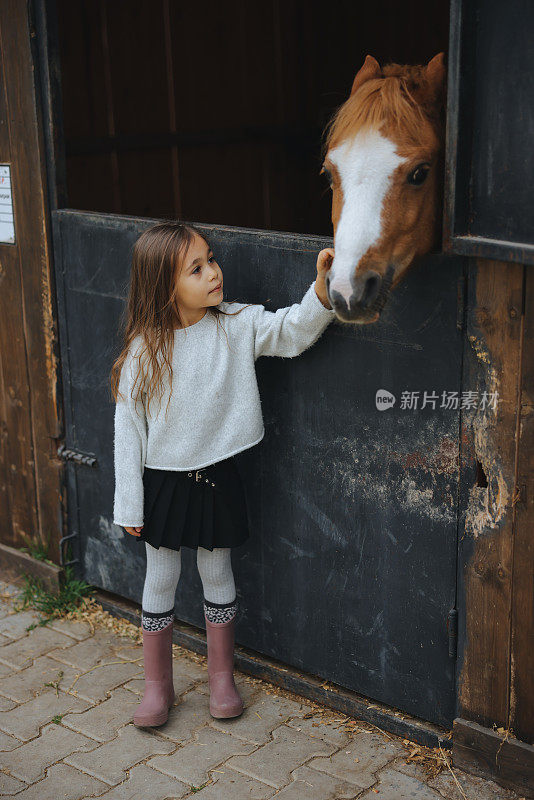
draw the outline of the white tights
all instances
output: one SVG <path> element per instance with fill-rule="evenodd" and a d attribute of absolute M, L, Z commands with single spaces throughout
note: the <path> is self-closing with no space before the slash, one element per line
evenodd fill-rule
<path fill-rule="evenodd" d="M 142 610 L 150 613 L 161 614 L 174 608 L 176 590 L 181 572 L 181 552 L 163 547 L 155 548 L 146 542 L 147 567 L 142 599 Z M 236 590 L 231 561 L 231 548 L 215 548 L 211 551 L 198 546 L 197 553 L 197 566 L 203 587 L 204 599 L 210 603 L 221 605 L 228 605 L 236 601 Z"/>

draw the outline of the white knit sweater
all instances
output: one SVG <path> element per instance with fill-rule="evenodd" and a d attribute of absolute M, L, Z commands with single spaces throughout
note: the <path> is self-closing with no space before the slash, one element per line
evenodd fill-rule
<path fill-rule="evenodd" d="M 133 401 L 132 388 L 138 366 L 141 336 L 134 340 L 121 371 L 119 387 L 121 394 L 115 408 L 114 447 L 115 487 L 113 520 L 116 525 L 131 527 L 143 525 L 144 490 L 143 485 L 143 467 L 180 471 L 200 469 L 256 445 L 264 436 L 264 425 L 255 368 L 255 360 L 261 356 L 295 357 L 312 345 L 335 317 L 335 312 L 324 307 L 316 293 L 313 281 L 300 302 L 271 312 L 261 305 L 251 305 L 235 316 L 219 315 L 219 328 L 214 315 L 208 310 L 199 322 L 182 329 L 176 329 L 172 361 L 173 375 L 171 398 L 167 409 L 170 388 L 167 373 L 161 403 L 157 397 L 151 400 L 149 411 L 145 414 L 142 400 Z M 221 302 L 218 307 L 232 313 L 247 304 Z"/>

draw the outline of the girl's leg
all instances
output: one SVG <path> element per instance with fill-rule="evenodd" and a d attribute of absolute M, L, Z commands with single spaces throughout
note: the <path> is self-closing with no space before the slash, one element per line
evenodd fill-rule
<path fill-rule="evenodd" d="M 231 561 L 231 548 L 215 548 L 211 551 L 198 546 L 197 555 L 197 565 L 203 586 L 204 602 L 204 609 L 207 619 L 211 622 L 222 623 L 231 619 L 236 613 L 237 609 L 236 590 Z"/>
<path fill-rule="evenodd" d="M 231 563 L 231 548 L 216 548 L 212 551 L 199 547 L 197 554 L 197 565 L 203 586 L 208 658 L 208 669 L 210 700 L 210 713 L 215 718 L 226 718 L 239 716 L 243 710 L 243 703 L 235 684 L 233 674 L 234 648 L 234 631 L 237 608 L 236 590 Z"/>
<path fill-rule="evenodd" d="M 167 721 L 169 709 L 175 699 L 172 670 L 172 641 L 174 597 L 181 570 L 181 553 L 167 548 L 154 548 L 146 542 L 147 566 L 142 602 L 142 616 L 143 648 L 145 679 L 144 696 L 134 715 L 134 724 L 141 727 L 155 726 L 163 724 Z"/>
<path fill-rule="evenodd" d="M 142 599 L 142 624 L 144 630 L 155 631 L 163 629 L 173 620 L 173 615 L 176 589 L 181 573 L 181 551 L 177 551 L 163 547 L 156 549 L 145 541 L 147 561 L 146 574 Z"/>

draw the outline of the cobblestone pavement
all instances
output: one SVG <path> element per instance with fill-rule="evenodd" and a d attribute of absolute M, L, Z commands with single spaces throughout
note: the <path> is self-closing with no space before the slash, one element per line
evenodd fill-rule
<path fill-rule="evenodd" d="M 341 724 L 347 718 L 235 670 L 235 679 L 246 705 L 242 717 L 217 721 L 210 716 L 206 660 L 175 645 L 174 678 L 178 697 L 167 724 L 156 729 L 138 729 L 130 722 L 143 687 L 142 646 L 108 629 L 92 627 L 85 621 L 56 620 L 28 632 L 26 628 L 39 618 L 33 611 L 14 611 L 12 600 L 18 591 L 13 584 L 0 583 L 0 796 L 22 800 L 72 800 L 97 796 L 106 800 L 159 800 L 194 797 L 203 800 L 231 800 L 275 798 L 279 800 L 329 800 L 381 798 L 385 800 L 517 800 L 517 794 L 448 766 L 431 779 L 409 756 L 410 749 L 397 738 L 364 722 L 349 729 Z"/>

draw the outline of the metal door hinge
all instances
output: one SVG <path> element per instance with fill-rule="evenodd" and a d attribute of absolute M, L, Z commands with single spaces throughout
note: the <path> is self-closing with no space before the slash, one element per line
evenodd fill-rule
<path fill-rule="evenodd" d="M 447 625 L 449 648 L 449 657 L 456 658 L 457 654 L 457 638 L 458 616 L 458 610 L 455 608 L 451 608 L 448 614 Z"/>
<path fill-rule="evenodd" d="M 78 533 L 72 533 L 65 536 L 60 539 L 59 543 L 60 567 L 66 567 L 79 562 L 79 558 L 73 558 L 69 560 L 65 558 L 68 545 L 66 544 L 71 540 L 78 538 Z"/>
<path fill-rule="evenodd" d="M 73 461 L 76 463 L 91 467 L 94 467 L 98 465 L 96 457 L 88 455 L 76 450 L 69 449 L 63 444 L 58 447 L 57 453 L 59 457 L 66 461 Z"/>

